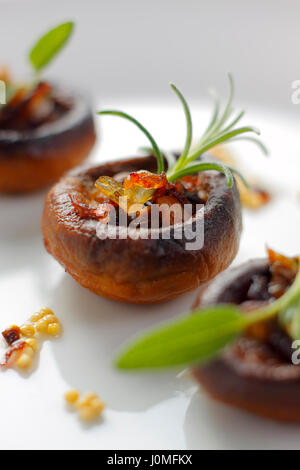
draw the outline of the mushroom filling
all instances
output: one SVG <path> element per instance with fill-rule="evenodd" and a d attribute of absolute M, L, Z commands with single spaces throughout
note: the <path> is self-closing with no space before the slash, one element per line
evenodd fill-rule
<path fill-rule="evenodd" d="M 98 220 L 104 223 L 110 223 L 110 209 L 113 207 L 117 209 L 117 225 L 121 224 L 124 217 L 120 217 L 121 213 L 125 218 L 128 224 L 138 217 L 142 220 L 147 220 L 151 225 L 151 208 L 157 204 L 161 209 L 178 206 L 183 209 L 187 204 L 191 209 L 191 217 L 196 213 L 196 204 L 205 204 L 208 197 L 209 185 L 207 178 L 203 173 L 198 175 L 190 175 L 182 178 L 174 183 L 168 181 L 164 173 L 157 175 L 147 171 L 143 170 L 135 172 L 118 174 L 113 177 L 103 176 L 99 177 L 94 184 L 90 180 L 82 183 L 81 192 L 69 193 L 74 209 L 81 218 Z M 183 221 L 184 211 L 175 212 L 170 213 L 169 225 L 172 225 Z M 159 220 L 160 226 L 164 226 L 164 211 L 162 209 Z"/>
<path fill-rule="evenodd" d="M 270 266 L 267 275 L 258 274 L 253 276 L 252 280 L 245 297 L 240 304 L 241 308 L 246 312 L 252 311 L 264 304 L 270 303 L 283 296 L 293 283 L 297 274 L 298 262 L 296 258 L 289 258 L 268 249 L 268 254 Z M 246 338 L 257 340 L 264 343 L 269 346 L 274 353 L 277 354 L 279 359 L 286 361 L 291 362 L 292 355 L 293 351 L 292 346 L 293 341 L 291 332 L 292 324 L 287 315 L 284 316 L 280 314 L 277 317 L 265 322 L 258 323 L 251 326 L 246 333 Z M 249 354 L 254 353 L 254 349 L 246 348 Z M 243 341 L 240 341 L 240 346 L 243 347 Z M 239 348 L 239 343 L 234 348 Z"/>
<path fill-rule="evenodd" d="M 30 131 L 35 129 L 44 124 L 53 122 L 59 119 L 69 111 L 73 105 L 72 99 L 68 96 L 64 96 L 60 92 L 47 82 L 42 81 L 32 87 L 20 86 L 15 86 L 5 74 L 1 73 L 0 78 L 6 83 L 8 100 L 7 104 L 0 108 L 0 129 L 4 130 L 25 131 Z"/>

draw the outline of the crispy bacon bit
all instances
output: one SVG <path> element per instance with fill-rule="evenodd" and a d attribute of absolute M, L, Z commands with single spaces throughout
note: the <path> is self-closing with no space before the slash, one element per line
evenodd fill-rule
<path fill-rule="evenodd" d="M 102 203 L 97 207 L 96 211 L 96 215 L 99 220 L 103 223 L 108 223 L 110 211 L 112 208 L 113 207 L 111 203 Z"/>
<path fill-rule="evenodd" d="M 0 125 L 2 129 L 24 131 L 34 129 L 43 124 L 54 121 L 71 108 L 72 104 L 70 99 L 59 96 L 49 83 L 42 81 L 33 88 L 25 87 L 18 87 L 6 105 L 1 108 L 0 113 Z"/>
<path fill-rule="evenodd" d="M 6 342 L 9 346 L 13 344 L 14 342 L 19 340 L 21 336 L 21 331 L 19 327 L 15 325 L 14 325 L 2 332 L 2 336 L 3 336 Z"/>
<path fill-rule="evenodd" d="M 4 357 L 4 361 L 0 363 L 0 367 L 3 368 L 5 368 L 9 366 L 9 362 L 11 361 L 13 354 L 17 352 L 21 352 L 27 345 L 27 343 L 26 342 L 22 340 L 17 340 L 19 341 L 14 342 L 12 346 L 7 350 Z"/>
<path fill-rule="evenodd" d="M 93 207 L 84 201 L 82 195 L 81 198 L 78 194 L 74 194 L 70 193 L 69 196 L 71 200 L 73 206 L 81 218 L 86 218 L 97 219 L 96 212 L 96 207 Z"/>
<path fill-rule="evenodd" d="M 26 95 L 27 91 L 25 87 L 21 87 L 23 88 L 18 89 L 7 104 L 7 105 L 5 109 L 6 112 L 13 108 L 16 108 L 22 102 Z"/>
<path fill-rule="evenodd" d="M 199 175 L 197 174 L 192 174 L 194 175 L 189 175 L 182 178 L 180 180 L 184 187 L 187 191 L 193 191 L 197 192 L 199 188 Z"/>
<path fill-rule="evenodd" d="M 268 255 L 271 267 L 270 266 L 271 274 L 271 279 L 268 290 L 271 296 L 277 298 L 281 297 L 283 295 L 293 282 L 297 273 L 298 268 L 298 264 L 297 259 L 287 257 L 276 252 L 268 248 Z"/>
<path fill-rule="evenodd" d="M 18 89 L 11 99 L 4 108 L 2 108 L 0 115 L 1 128 L 12 129 L 25 129 L 29 127 L 35 127 L 34 123 L 35 118 L 40 126 L 41 122 L 41 119 L 44 120 L 46 116 L 39 116 L 38 114 L 42 101 L 51 93 L 51 86 L 45 82 L 40 82 L 33 90 L 29 90 L 23 87 L 23 88 Z M 47 116 L 48 119 L 49 112 L 48 111 Z M 51 108 L 50 112 L 52 112 Z"/>
<path fill-rule="evenodd" d="M 28 114 L 30 116 L 34 111 L 35 107 L 37 107 L 44 98 L 50 93 L 52 88 L 51 87 L 47 82 L 40 82 L 36 87 L 30 94 L 27 99 L 24 109 L 24 112 Z"/>
<path fill-rule="evenodd" d="M 117 178 L 106 176 L 101 176 L 96 180 L 94 189 L 89 189 L 88 194 L 88 198 L 81 194 L 70 194 L 71 201 L 78 213 L 83 218 L 92 218 L 107 223 L 109 219 L 109 208 L 119 206 L 129 216 L 134 217 L 143 213 L 146 218 L 149 211 L 145 210 L 150 203 L 155 204 L 164 204 L 171 205 L 180 203 L 181 205 L 201 202 L 198 193 L 199 187 L 197 174 L 178 181 L 175 184 L 168 182 L 165 174 L 157 175 L 150 172 L 142 170 L 128 174 L 122 174 L 122 178 Z"/>
<path fill-rule="evenodd" d="M 104 202 L 100 202 L 98 197 L 98 205 L 92 205 L 86 201 L 82 195 L 69 193 L 69 196 L 71 200 L 73 206 L 81 218 L 86 219 L 90 219 L 99 220 L 104 223 L 108 223 L 108 218 L 109 212 L 112 207 L 111 203 Z"/>

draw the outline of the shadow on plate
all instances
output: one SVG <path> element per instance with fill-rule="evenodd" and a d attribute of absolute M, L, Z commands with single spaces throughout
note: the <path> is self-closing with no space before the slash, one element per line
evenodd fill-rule
<path fill-rule="evenodd" d="M 268 449 L 294 449 L 299 447 L 300 433 L 300 425 L 283 423 L 277 422 L 259 417 L 212 400 L 201 392 L 196 391 L 193 396 L 187 411 L 184 425 L 187 449 L 212 449 L 216 450 L 223 449 L 245 450 L 250 449 L 261 450 Z"/>
<path fill-rule="evenodd" d="M 142 373 L 127 373 L 116 370 L 113 366 L 113 359 L 122 344 L 138 332 L 187 310 L 195 294 L 186 295 L 176 300 L 156 306 L 141 306 L 115 302 L 99 297 L 78 285 L 72 278 L 66 275 L 58 287 L 54 289 L 50 298 L 50 305 L 57 314 L 63 326 L 64 330 L 62 339 L 52 346 L 53 352 L 64 379 L 69 383 L 70 387 L 75 387 L 82 391 L 92 390 L 97 392 L 110 408 L 121 411 L 139 411 L 147 409 L 157 403 L 174 395 L 177 390 L 183 387 L 181 380 L 177 379 L 177 371 Z"/>
<path fill-rule="evenodd" d="M 0 197 L 0 257 L 1 261 L 0 266 L 0 273 L 7 274 L 16 270 L 21 270 L 25 269 L 29 266 L 38 266 L 45 261 L 41 256 L 45 253 L 42 245 L 41 218 L 46 191 L 27 196 L 22 196 Z"/>
<path fill-rule="evenodd" d="M 16 241 L 19 237 L 26 238 L 34 236 L 41 233 L 41 218 L 45 196 L 46 196 L 47 190 L 28 195 L 0 196 L 0 209 L 1 219 L 0 240 L 11 240 Z"/>

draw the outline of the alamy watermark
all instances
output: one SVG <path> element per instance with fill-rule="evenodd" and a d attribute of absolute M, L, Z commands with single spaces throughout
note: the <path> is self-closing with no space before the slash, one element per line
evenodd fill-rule
<path fill-rule="evenodd" d="M 299 80 L 294 80 L 291 84 L 292 91 L 291 98 L 292 103 L 296 105 L 300 104 L 300 80 L 298 79 Z"/>
<path fill-rule="evenodd" d="M 4 81 L 0 80 L 0 106 L 2 103 L 2 105 L 6 104 L 6 85 Z"/>
<path fill-rule="evenodd" d="M 292 344 L 291 348 L 296 350 L 292 353 L 292 357 L 291 359 L 293 364 L 295 365 L 299 365 L 300 363 L 300 340 L 294 340 Z"/>
<path fill-rule="evenodd" d="M 103 212 L 99 213 L 101 217 L 96 227 L 96 234 L 99 239 L 125 239 L 130 238 L 134 240 L 141 239 L 145 239 L 182 240 L 185 249 L 189 251 L 196 250 L 200 250 L 204 244 L 204 204 L 185 204 L 175 203 L 170 205 L 165 203 L 161 204 L 152 204 L 148 206 L 141 204 L 134 204 L 127 208 L 127 197 L 119 197 L 119 208 L 109 203 L 99 209 Z M 134 216 L 128 220 L 128 214 Z"/>

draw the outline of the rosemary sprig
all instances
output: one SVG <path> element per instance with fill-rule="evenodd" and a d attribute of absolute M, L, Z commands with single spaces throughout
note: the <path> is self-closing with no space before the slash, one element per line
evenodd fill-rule
<path fill-rule="evenodd" d="M 182 94 L 178 89 L 172 82 L 170 85 L 172 89 L 177 95 L 181 102 L 183 106 L 184 111 L 186 120 L 187 131 L 186 135 L 186 139 L 184 149 L 181 155 L 178 160 L 179 161 L 180 160 L 185 161 L 188 155 L 191 146 L 192 138 L 192 122 L 191 115 L 188 104 Z M 175 172 L 177 169 L 177 164 L 175 164 L 174 169 Z"/>
<path fill-rule="evenodd" d="M 121 117 L 130 121 L 133 123 L 146 135 L 150 142 L 152 146 L 155 157 L 156 155 L 157 163 L 157 171 L 159 175 L 163 172 L 164 168 L 163 158 L 159 148 L 156 142 L 148 130 L 137 120 L 133 117 L 128 114 L 121 111 L 115 110 L 102 110 L 104 111 L 100 111 L 96 114 L 103 115 L 112 115 Z"/>
<path fill-rule="evenodd" d="M 168 167 L 171 167 L 175 165 L 176 163 L 176 156 L 172 152 L 161 149 L 160 150 L 160 151 L 163 157 L 166 159 Z M 153 154 L 153 149 L 152 147 L 142 146 L 143 147 L 139 147 L 139 151 L 143 152 L 148 156 Z"/>
<path fill-rule="evenodd" d="M 234 94 L 234 84 L 231 76 L 229 73 L 229 82 L 230 86 L 228 99 L 223 111 L 221 112 L 219 101 L 216 99 L 214 110 L 210 121 L 205 131 L 195 146 L 191 147 L 193 128 L 191 115 L 189 107 L 183 95 L 173 83 L 170 84 L 171 88 L 179 98 L 183 107 L 186 121 L 186 135 L 185 144 L 182 152 L 176 162 L 169 158 L 168 154 L 160 151 L 159 147 L 155 140 L 148 130 L 136 119 L 129 115 L 121 111 L 115 110 L 106 110 L 98 112 L 98 114 L 108 114 L 118 116 L 127 119 L 136 125 L 146 136 L 149 140 L 152 146 L 152 151 L 156 157 L 157 161 L 157 171 L 159 175 L 164 169 L 163 159 L 162 154 L 166 157 L 168 164 L 168 169 L 166 175 L 169 181 L 173 182 L 182 177 L 202 171 L 211 170 L 216 170 L 222 172 L 226 177 L 228 187 L 232 187 L 234 179 L 232 174 L 233 170 L 225 164 L 210 162 L 202 162 L 198 160 L 205 152 L 222 143 L 222 144 L 239 140 L 248 140 L 257 144 L 264 153 L 267 153 L 267 149 L 257 138 L 248 135 L 250 132 L 260 136 L 260 131 L 252 126 L 235 127 L 244 115 L 244 110 L 232 118 L 233 111 L 232 102 Z M 244 183 L 246 181 L 241 177 Z"/>
<path fill-rule="evenodd" d="M 197 363 L 208 360 L 221 353 L 223 349 L 252 325 L 269 319 L 293 307 L 295 313 L 298 317 L 292 317 L 291 322 L 294 318 L 297 327 L 296 334 L 299 334 L 300 288 L 300 256 L 298 262 L 298 273 L 292 285 L 282 297 L 270 304 L 245 315 L 239 307 L 228 304 L 218 305 L 196 310 L 166 325 L 155 329 L 149 333 L 142 336 L 127 346 L 116 360 L 117 368 L 128 369 L 167 367 Z"/>

